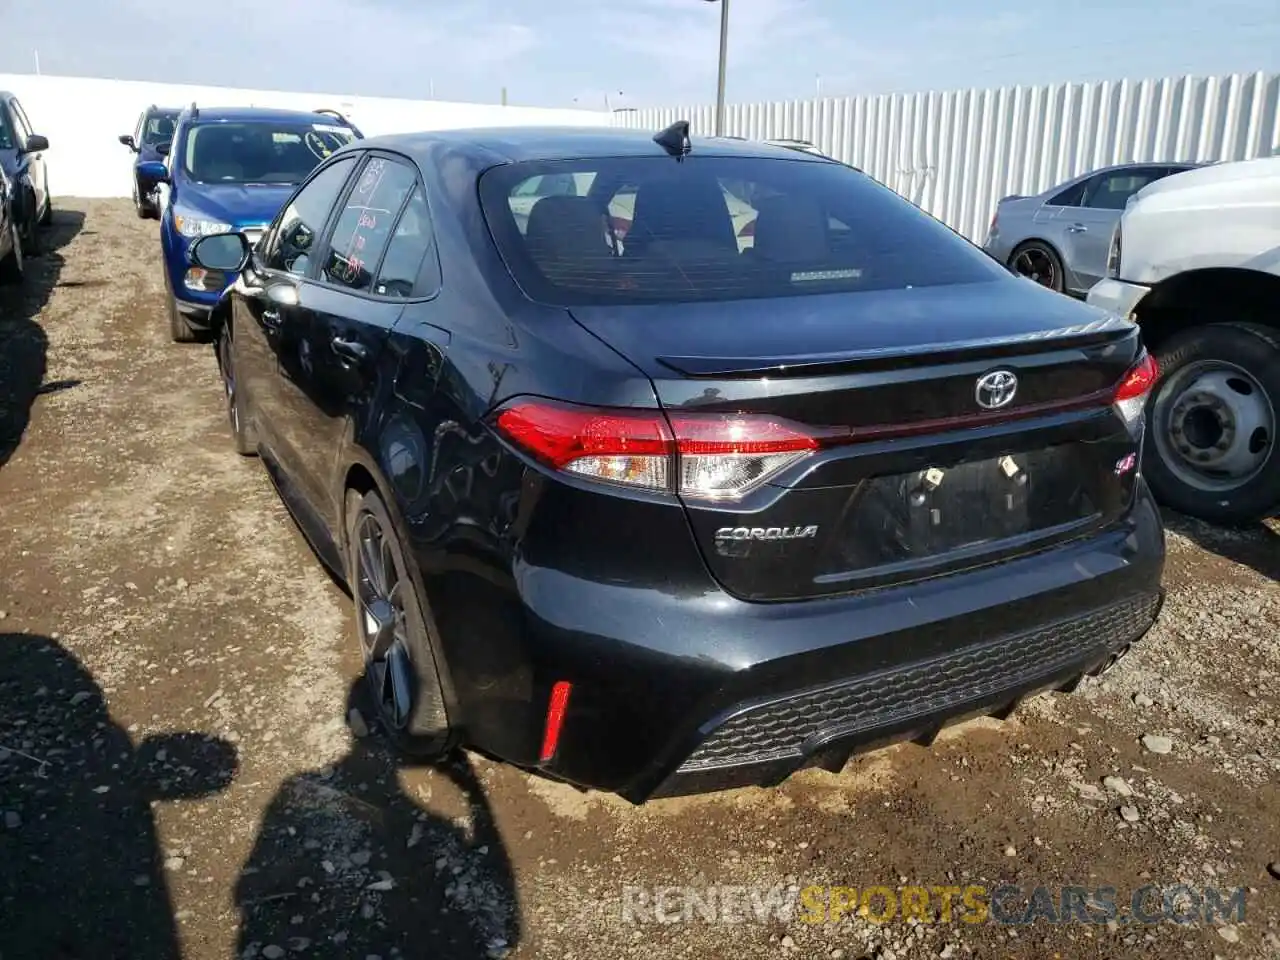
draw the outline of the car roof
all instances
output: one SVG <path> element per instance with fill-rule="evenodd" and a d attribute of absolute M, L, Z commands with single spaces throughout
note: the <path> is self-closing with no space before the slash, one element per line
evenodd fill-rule
<path fill-rule="evenodd" d="M 450 146 L 479 160 L 488 160 L 493 163 L 585 159 L 608 157 L 666 157 L 670 155 L 653 139 L 657 131 L 603 127 L 574 127 L 525 126 L 517 127 L 464 129 L 388 135 L 370 138 L 361 142 L 360 149 L 386 148 L 419 158 L 439 145 Z M 695 156 L 774 158 L 794 161 L 809 159 L 791 148 L 731 138 L 690 137 L 690 155 Z M 814 156 L 812 162 L 822 162 L 821 158 Z"/>
<path fill-rule="evenodd" d="M 331 125 L 341 122 L 332 114 L 295 110 L 260 107 L 206 107 L 196 104 L 197 110 L 194 119 L 200 122 L 209 121 L 222 121 L 226 122 L 247 121 L 299 121 Z M 184 116 L 191 119 L 191 108 L 188 106 L 181 111 Z"/>
<path fill-rule="evenodd" d="M 1131 169 L 1155 166 L 1166 167 L 1185 167 L 1189 170 L 1205 164 L 1195 161 L 1132 161 L 1090 169 L 1071 178 L 1053 185 L 1037 196 L 1052 194 L 1075 185 L 1096 175 L 1120 172 Z"/>

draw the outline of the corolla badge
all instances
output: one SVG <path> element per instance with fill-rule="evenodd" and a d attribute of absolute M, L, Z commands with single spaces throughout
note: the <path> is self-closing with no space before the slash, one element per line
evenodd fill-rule
<path fill-rule="evenodd" d="M 1016 394 L 1018 386 L 1018 378 L 1013 372 L 1006 370 L 996 370 L 983 375 L 976 381 L 975 398 L 980 407 L 991 410 L 1002 408 L 1012 402 Z"/>
<path fill-rule="evenodd" d="M 722 527 L 717 530 L 715 536 L 716 540 L 760 540 L 769 541 L 811 539 L 817 536 L 818 528 L 815 524 L 805 526 L 769 527 Z"/>

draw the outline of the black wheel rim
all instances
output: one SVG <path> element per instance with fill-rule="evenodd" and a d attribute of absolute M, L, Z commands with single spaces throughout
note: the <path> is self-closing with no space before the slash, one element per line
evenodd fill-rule
<path fill-rule="evenodd" d="M 220 358 L 230 426 L 235 433 L 239 435 L 240 425 L 236 389 L 236 382 L 234 368 L 232 363 L 230 338 L 224 326 L 219 342 L 220 346 Z"/>
<path fill-rule="evenodd" d="M 394 730 L 404 730 L 409 724 L 413 703 L 413 669 L 409 649 L 405 591 L 413 589 L 396 564 L 389 534 L 374 514 L 362 512 L 355 527 L 355 585 L 358 631 L 364 655 L 366 680 L 382 720 Z"/>
<path fill-rule="evenodd" d="M 1057 289 L 1057 269 L 1053 259 L 1049 252 L 1040 247 L 1031 247 L 1020 252 L 1014 259 L 1014 270 L 1019 274 L 1043 286 L 1053 289 Z"/>

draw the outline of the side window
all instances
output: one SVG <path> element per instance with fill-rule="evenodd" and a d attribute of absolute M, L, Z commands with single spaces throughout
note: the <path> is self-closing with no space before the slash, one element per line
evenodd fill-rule
<path fill-rule="evenodd" d="M 18 100 L 13 98 L 10 104 L 19 143 L 25 144 L 26 138 L 30 136 L 33 132 Z"/>
<path fill-rule="evenodd" d="M 0 101 L 0 149 L 14 149 L 16 146 L 12 124 L 9 118 L 9 113 L 6 102 Z"/>
<path fill-rule="evenodd" d="M 355 164 L 355 157 L 346 157 L 325 168 L 310 180 L 279 215 L 263 253 L 264 264 L 267 268 L 303 275 L 308 273 L 314 252 L 313 248 Z"/>
<path fill-rule="evenodd" d="M 1131 196 L 1149 183 L 1163 176 L 1163 168 L 1149 167 L 1135 169 L 1109 174 L 1096 178 L 1094 188 L 1089 191 L 1086 197 L 1085 206 L 1096 209 L 1123 210 Z"/>
<path fill-rule="evenodd" d="M 1062 191 L 1048 201 L 1046 205 L 1055 206 L 1078 207 L 1083 204 L 1084 195 L 1090 186 L 1095 183 L 1097 178 L 1090 178 Z"/>
<path fill-rule="evenodd" d="M 371 291 L 373 284 L 373 273 L 389 243 L 396 217 L 416 183 L 416 171 L 406 164 L 376 156 L 367 161 L 336 222 L 320 276 L 320 280 L 355 291 Z"/>
<path fill-rule="evenodd" d="M 440 283 L 438 258 L 435 251 L 435 238 L 424 193 L 420 185 L 414 191 L 398 222 L 389 242 L 373 291 L 380 296 L 397 297 L 426 296 L 436 293 Z M 430 258 L 428 276 L 419 284 L 418 279 L 426 257 Z"/>

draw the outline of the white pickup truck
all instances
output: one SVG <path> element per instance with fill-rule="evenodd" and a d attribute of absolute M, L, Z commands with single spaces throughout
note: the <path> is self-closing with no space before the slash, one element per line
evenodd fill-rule
<path fill-rule="evenodd" d="M 1277 412 L 1280 408 L 1280 156 L 1217 164 L 1157 180 L 1133 196 L 1112 238 L 1107 277 L 1089 290 L 1088 303 L 1136 320 L 1160 368 L 1160 378 L 1149 402 L 1144 474 L 1158 499 L 1177 510 L 1213 522 L 1239 525 L 1280 512 L 1280 452 L 1277 448 Z"/>

